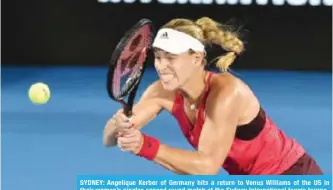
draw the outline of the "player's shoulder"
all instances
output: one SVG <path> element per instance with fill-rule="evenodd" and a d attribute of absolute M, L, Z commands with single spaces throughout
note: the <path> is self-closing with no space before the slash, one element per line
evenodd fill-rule
<path fill-rule="evenodd" d="M 251 102 L 254 100 L 257 102 L 255 95 L 250 87 L 240 78 L 230 73 L 219 73 L 214 75 L 212 79 L 211 84 L 210 98 L 214 103 L 214 101 L 227 100 L 227 99 L 232 100 L 238 104 L 242 103 Z"/>
<path fill-rule="evenodd" d="M 227 72 L 225 73 L 215 73 L 213 77 L 210 85 L 212 90 L 219 93 L 223 93 L 226 92 L 227 94 L 240 92 L 241 91 L 243 90 L 244 82 L 240 79 L 232 74 Z"/>

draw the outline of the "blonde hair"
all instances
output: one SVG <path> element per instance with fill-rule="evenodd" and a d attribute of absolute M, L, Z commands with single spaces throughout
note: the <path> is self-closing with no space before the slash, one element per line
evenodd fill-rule
<path fill-rule="evenodd" d="M 223 72 L 227 71 L 238 55 L 244 51 L 244 46 L 242 41 L 238 38 L 237 34 L 227 30 L 223 29 L 222 24 L 219 23 L 207 17 L 202 17 L 195 21 L 187 19 L 173 19 L 163 26 L 163 28 L 171 28 L 178 31 L 183 32 L 197 39 L 202 42 L 205 46 L 214 44 L 220 46 L 229 53 L 223 55 L 216 58 L 217 59 L 216 66 Z"/>

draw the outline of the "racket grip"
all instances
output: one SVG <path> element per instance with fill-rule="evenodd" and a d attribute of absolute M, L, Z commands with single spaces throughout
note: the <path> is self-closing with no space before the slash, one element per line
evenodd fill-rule
<path fill-rule="evenodd" d="M 130 106 L 126 105 L 124 107 L 124 113 L 127 117 L 131 117 L 132 115 L 132 110 Z"/>

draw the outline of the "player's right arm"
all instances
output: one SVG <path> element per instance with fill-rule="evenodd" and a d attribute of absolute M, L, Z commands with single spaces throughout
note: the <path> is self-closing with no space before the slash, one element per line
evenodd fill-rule
<path fill-rule="evenodd" d="M 133 106 L 133 114 L 131 120 L 131 122 L 127 121 L 125 117 L 122 117 L 123 110 L 118 110 L 113 117 L 109 119 L 104 129 L 103 136 L 103 142 L 105 146 L 115 146 L 117 143 L 116 136 L 121 129 L 132 127 L 134 126 L 131 126 L 133 123 L 135 128 L 141 128 L 147 124 L 156 117 L 163 107 L 163 100 L 165 96 L 165 92 L 162 90 L 160 82 L 157 81 L 150 85 L 145 91 L 138 102 Z"/>

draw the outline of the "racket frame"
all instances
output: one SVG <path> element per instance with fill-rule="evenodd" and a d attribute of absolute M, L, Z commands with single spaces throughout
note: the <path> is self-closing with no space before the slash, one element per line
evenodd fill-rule
<path fill-rule="evenodd" d="M 107 90 L 109 97 L 115 101 L 119 102 L 122 106 L 124 110 L 124 114 L 129 117 L 133 116 L 132 115 L 132 110 L 137 92 L 139 86 L 144 74 L 147 64 L 147 58 L 149 55 L 151 49 L 151 45 L 153 40 L 153 36 L 155 31 L 151 20 L 144 18 L 135 24 L 132 28 L 128 30 L 118 43 L 112 54 L 107 74 Z M 129 41 L 134 34 L 145 25 L 148 25 L 150 28 L 150 32 L 149 36 L 150 40 L 149 45 L 145 51 L 146 51 L 145 59 L 141 67 L 137 72 L 140 72 L 138 77 L 129 85 L 132 85 L 118 96 L 120 97 L 115 97 L 113 93 L 113 86 L 115 71 L 117 67 L 118 60 L 123 50 L 126 46 Z M 128 95 L 127 102 L 123 99 Z"/>

